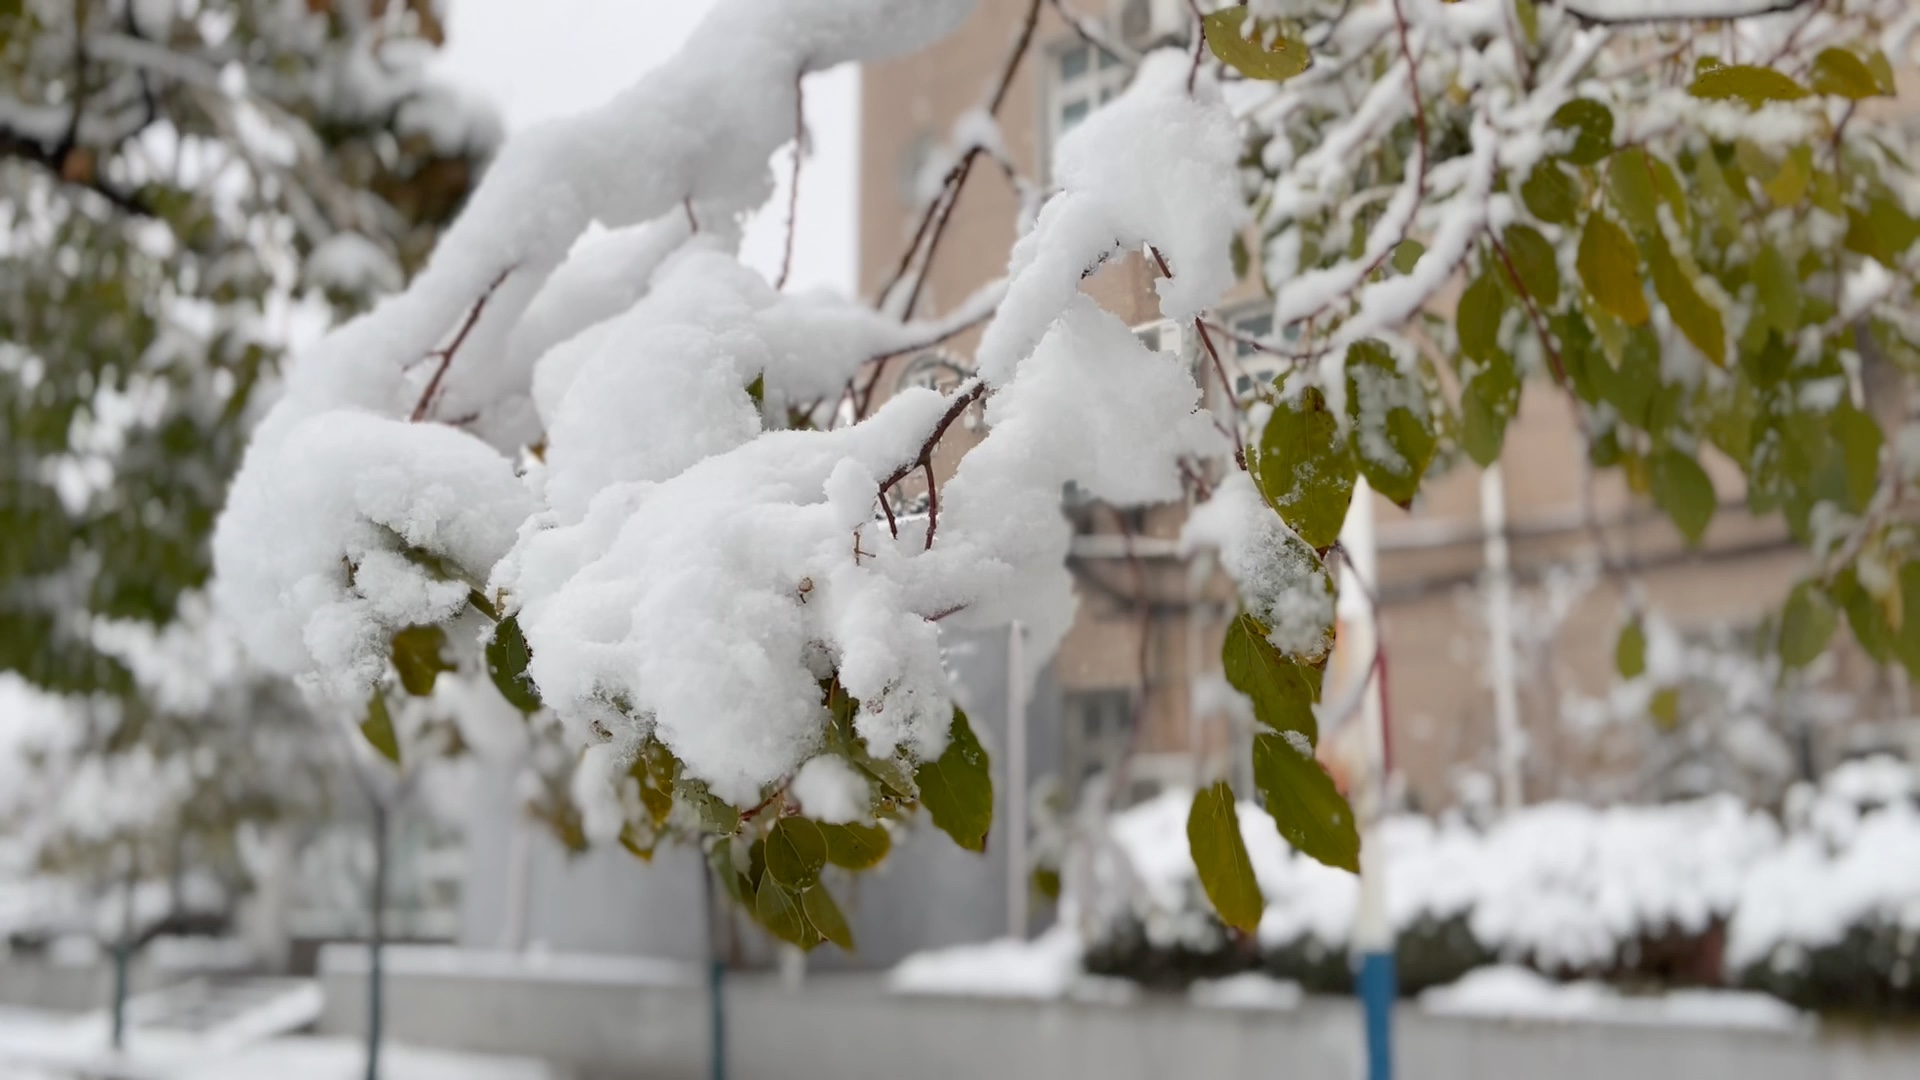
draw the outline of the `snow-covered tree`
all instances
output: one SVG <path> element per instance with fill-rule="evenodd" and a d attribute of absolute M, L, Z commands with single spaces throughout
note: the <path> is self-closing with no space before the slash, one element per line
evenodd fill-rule
<path fill-rule="evenodd" d="M 1621 468 L 1697 541 L 1718 503 L 1699 458 L 1714 447 L 1747 474 L 1754 508 L 1784 513 L 1821 568 L 1786 611 L 1783 661 L 1820 651 L 1841 607 L 1876 655 L 1920 658 L 1920 622 L 1899 621 L 1911 535 L 1899 512 L 1907 461 L 1862 389 L 1912 363 L 1910 251 L 1919 205 L 1900 128 L 1875 111 L 1920 19 L 1895 0 L 1820 3 L 1483 0 L 1265 0 L 1194 15 L 1205 34 L 1138 58 L 1132 87 L 1060 140 L 1048 193 L 1010 253 L 1007 276 L 937 320 L 908 319 L 971 165 L 999 143 L 989 120 L 1031 42 L 1040 0 L 1009 31 L 1014 44 L 892 284 L 876 304 L 781 291 L 736 259 L 737 219 L 770 195 L 769 154 L 792 138 L 805 73 L 928 45 L 969 15 L 971 0 L 721 0 L 679 55 L 602 108 L 514 139 L 411 288 L 310 349 L 252 442 L 216 539 L 218 598 L 258 655 L 380 733 L 418 660 L 479 647 L 505 695 L 555 715 L 586 754 L 577 790 L 587 836 L 646 850 L 670 834 L 705 835 L 720 878 L 772 933 L 801 945 L 848 940 L 822 866 L 866 867 L 886 851 L 886 824 L 918 806 L 965 847 L 983 847 L 992 808 L 986 756 L 951 696 L 939 628 L 1021 624 L 1040 655 L 1057 645 L 1074 612 L 1062 487 L 1122 507 L 1196 498 L 1188 545 L 1214 549 L 1241 592 L 1222 661 L 1257 717 L 1253 778 L 1281 834 L 1315 859 L 1353 869 L 1360 844 L 1353 813 L 1314 757 L 1322 669 L 1333 640 L 1333 551 L 1359 479 L 1404 504 L 1443 454 L 1492 461 L 1527 375 L 1554 379 L 1573 400 L 1596 464 Z M 1227 785 L 1198 796 L 1187 824 L 1203 887 L 1226 923 L 1249 928 L 1262 910 Z M 1287 339 L 1251 343 L 1287 362 L 1285 376 L 1236 401 L 1214 307 L 1254 252 Z M 1124 257 L 1153 265 L 1162 316 L 1196 327 L 1203 368 L 1151 350 L 1080 290 L 1091 270 Z M 872 402 L 872 365 L 984 321 L 974 374 L 948 394 L 915 388 Z M 935 474 L 933 452 L 956 421 L 980 408 L 988 430 L 948 477 Z M 926 489 L 925 509 L 903 514 L 894 497 L 908 481 Z"/>

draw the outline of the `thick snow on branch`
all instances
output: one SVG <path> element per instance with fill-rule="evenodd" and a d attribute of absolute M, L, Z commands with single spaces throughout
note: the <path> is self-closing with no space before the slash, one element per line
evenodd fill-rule
<path fill-rule="evenodd" d="M 906 324 L 839 296 L 782 294 L 736 259 L 734 216 L 767 196 L 767 156 L 792 134 L 793 81 L 803 69 L 915 47 L 967 14 L 969 0 L 807 0 L 771 6 L 738 0 L 720 5 L 681 55 L 604 108 L 510 144 L 426 271 L 409 290 L 306 355 L 256 440 L 217 539 L 220 601 L 266 660 L 356 707 L 385 676 L 387 641 L 410 624 L 452 624 L 477 586 L 520 623 L 541 697 L 599 765 L 586 782 L 606 785 L 652 739 L 722 799 L 746 807 L 783 779 L 816 814 L 851 819 L 865 813 L 858 796 L 820 755 L 827 731 L 818 685 L 830 677 L 862 705 L 852 724 L 870 754 L 926 760 L 945 748 L 953 706 L 935 622 L 1027 620 L 1042 651 L 1064 634 L 1073 607 L 1059 494 L 1068 481 L 1120 506 L 1179 496 L 1182 460 L 1220 456 L 1226 448 L 1183 361 L 1147 350 L 1123 323 L 1078 293 L 1084 270 L 1114 252 L 1154 245 L 1173 268 L 1159 290 L 1169 317 L 1193 318 L 1232 285 L 1229 243 L 1244 217 L 1235 168 L 1241 144 L 1211 82 L 1188 95 L 1182 57 L 1151 58 L 1136 86 L 1062 143 L 1059 192 L 1013 259 L 1010 273 L 938 320 Z M 762 415 L 839 394 L 864 362 L 924 347 L 989 317 L 984 382 L 949 396 L 907 389 L 860 422 L 833 430 L 765 430 Z M 919 518 L 880 519 L 880 499 L 907 476 L 933 484 L 932 454 L 946 428 L 981 395 L 993 429 Z"/>

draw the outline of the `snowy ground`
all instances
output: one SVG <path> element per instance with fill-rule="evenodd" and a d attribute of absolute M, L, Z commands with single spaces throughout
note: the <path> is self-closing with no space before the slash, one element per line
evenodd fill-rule
<path fill-rule="evenodd" d="M 0 1080 L 75 1080 L 104 1077 L 121 1080 L 357 1080 L 364 1074 L 363 1046 L 356 1040 L 342 1038 L 292 1037 L 215 1050 L 181 1040 L 146 1037 L 132 1044 L 129 1054 L 119 1057 L 106 1050 L 104 1034 L 90 1018 L 30 1010 L 0 1009 Z M 552 1080 L 547 1066 L 530 1060 L 422 1050 L 390 1045 L 384 1053 L 384 1080 Z"/>

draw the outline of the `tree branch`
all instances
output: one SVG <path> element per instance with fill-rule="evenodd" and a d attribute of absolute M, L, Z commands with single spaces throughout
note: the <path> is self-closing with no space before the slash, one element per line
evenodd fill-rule
<path fill-rule="evenodd" d="M 511 272 L 511 267 L 500 272 L 474 304 L 448 346 L 430 355 L 437 356 L 439 362 L 410 415 L 410 422 L 420 422 L 426 418 L 432 407 L 455 355 L 479 320 L 489 300 Z"/>
<path fill-rule="evenodd" d="M 795 119 L 794 162 L 789 197 L 788 220 L 781 266 L 775 285 L 775 290 L 784 290 L 791 271 L 798 220 L 798 207 L 801 177 L 805 153 L 806 133 L 804 114 L 804 65 L 795 78 Z"/>
<path fill-rule="evenodd" d="M 1222 391 L 1231 396 L 1233 384 L 1226 371 L 1222 360 L 1208 332 L 1207 324 L 1203 317 L 1196 315 L 1192 323 L 1205 350 L 1210 358 L 1217 376 L 1221 381 Z M 1229 429 L 1236 446 L 1236 461 L 1245 469 L 1245 445 L 1236 423 Z M 1168 263 L 1157 247 L 1149 245 L 1149 250 L 1161 273 L 1170 280 L 1173 276 Z"/>

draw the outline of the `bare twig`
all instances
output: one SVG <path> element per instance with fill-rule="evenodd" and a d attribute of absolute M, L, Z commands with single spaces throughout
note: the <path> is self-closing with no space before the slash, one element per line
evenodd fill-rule
<path fill-rule="evenodd" d="M 795 77 L 795 126 L 793 171 L 789 195 L 788 220 L 781 266 L 775 285 L 776 290 L 784 290 L 791 271 L 798 220 L 798 208 L 801 176 L 805 154 L 806 135 L 803 91 L 804 65 Z"/>
<path fill-rule="evenodd" d="M 921 291 L 941 239 L 974 163 L 984 148 L 975 146 L 968 149 L 946 175 L 941 190 L 928 205 L 913 239 L 892 276 L 880 291 L 876 303 L 883 305 L 917 264 L 919 268 L 905 304 L 901 309 L 902 317 L 910 317 Z M 1031 0 L 1024 22 L 988 102 L 987 113 L 995 117 L 1004 103 L 1022 61 L 1030 49 L 1037 25 L 1042 0 Z M 916 260 L 924 245 L 924 255 Z"/>
<path fill-rule="evenodd" d="M 425 419 L 431 410 L 455 355 L 479 320 L 489 300 L 511 272 L 510 268 L 500 272 L 474 304 L 449 345 L 431 355 L 437 357 L 439 362 L 418 400 L 410 416 L 411 422 L 419 422 Z"/>
<path fill-rule="evenodd" d="M 1064 0 L 1049 0 L 1068 27 L 1085 42 L 1124 65 L 1135 66 L 1140 62 L 1140 56 L 1122 44 L 1111 39 L 1094 20 L 1068 7 Z"/>
<path fill-rule="evenodd" d="M 967 408 L 985 394 L 986 383 L 974 379 L 967 388 L 954 394 L 948 409 L 929 434 L 914 458 L 900 465 L 880 483 L 879 490 L 883 494 L 911 473 L 929 463 L 934 450 L 945 433 Z"/>
<path fill-rule="evenodd" d="M 1217 376 L 1221 381 L 1222 391 L 1231 395 L 1233 384 L 1227 373 L 1220 355 L 1209 334 L 1206 321 L 1197 315 L 1192 322 L 1199 338 L 1212 363 Z M 1161 273 L 1170 279 L 1173 275 L 1168 263 L 1157 247 L 1150 245 L 1149 250 Z M 1236 459 L 1244 470 L 1245 452 L 1244 442 L 1235 423 L 1230 430 L 1236 446 Z"/>
<path fill-rule="evenodd" d="M 1572 388 L 1561 356 L 1548 329 L 1532 295 L 1521 279 L 1508 253 L 1490 227 L 1485 232 L 1521 299 L 1551 364 L 1557 382 L 1562 389 L 1572 393 Z M 1576 409 L 1580 406 L 1576 400 Z"/>
<path fill-rule="evenodd" d="M 922 550 L 930 550 L 937 530 L 939 506 L 938 489 L 934 474 L 930 451 L 922 464 L 924 470 L 928 496 L 928 525 Z"/>

